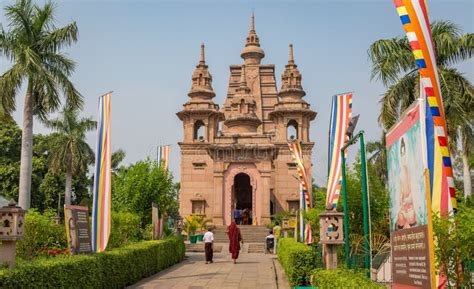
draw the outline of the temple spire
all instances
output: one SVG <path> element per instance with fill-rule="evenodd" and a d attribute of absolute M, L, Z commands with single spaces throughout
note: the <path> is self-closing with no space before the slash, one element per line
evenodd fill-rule
<path fill-rule="evenodd" d="M 288 63 L 290 64 L 294 64 L 293 46 L 292 44 L 289 44 L 289 58 Z"/>
<path fill-rule="evenodd" d="M 247 85 L 245 70 L 245 65 L 242 65 L 239 86 L 237 89 L 237 92 L 242 93 L 248 94 L 250 92 L 250 88 Z"/>
<path fill-rule="evenodd" d="M 200 57 L 200 64 L 203 64 L 204 66 L 205 62 L 205 53 L 204 51 L 205 47 L 204 43 L 201 44 Z"/>
<path fill-rule="evenodd" d="M 284 99 L 285 98 L 301 99 L 305 94 L 305 93 L 301 85 L 302 76 L 296 65 L 294 61 L 293 45 L 289 43 L 289 57 L 288 62 L 285 66 L 285 69 L 282 75 L 282 86 L 280 92 L 280 97 Z"/>
<path fill-rule="evenodd" d="M 253 32 L 255 32 L 255 24 L 254 13 L 252 10 L 251 21 L 251 27 L 250 31 Z"/>
<path fill-rule="evenodd" d="M 244 60 L 245 64 L 260 64 L 260 60 L 266 55 L 263 50 L 260 46 L 259 38 L 255 30 L 255 17 L 252 11 L 250 29 L 249 33 L 247 37 L 245 46 L 241 52 L 241 56 Z"/>
<path fill-rule="evenodd" d="M 200 99 L 209 99 L 214 98 L 215 94 L 212 87 L 212 77 L 205 62 L 205 57 L 204 50 L 205 46 L 202 42 L 200 49 L 200 55 L 199 62 L 194 71 L 192 77 L 192 83 L 191 90 L 188 94 L 191 98 Z"/>

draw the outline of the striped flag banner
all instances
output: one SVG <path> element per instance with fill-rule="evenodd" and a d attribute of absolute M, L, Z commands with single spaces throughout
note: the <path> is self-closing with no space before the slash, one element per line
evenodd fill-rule
<path fill-rule="evenodd" d="M 160 165 L 163 165 L 166 170 L 168 170 L 171 147 L 170 145 L 162 145 L 158 146 L 157 156 L 157 160 Z"/>
<path fill-rule="evenodd" d="M 92 213 L 92 250 L 96 252 L 101 252 L 105 250 L 109 239 L 111 219 L 110 215 L 111 209 L 111 110 L 110 103 L 111 93 L 107 93 L 99 98 L 99 108 L 97 128 L 97 137 L 96 156 L 95 165 L 96 163 L 94 182 L 93 202 Z"/>
<path fill-rule="evenodd" d="M 425 0 L 394 0 L 395 7 L 402 23 L 408 40 L 414 56 L 416 65 L 420 75 L 420 89 L 421 95 L 425 100 L 425 117 L 427 157 L 427 164 L 429 171 L 431 201 L 431 205 L 433 212 L 438 213 L 442 216 L 446 216 L 455 213 L 456 207 L 455 193 L 452 164 L 449 152 L 447 130 L 445 119 L 437 65 L 435 48 L 431 34 L 431 29 L 428 16 L 427 6 Z M 444 288 L 446 285 L 446 279 L 441 268 L 436 282 L 438 288 Z"/>
<path fill-rule="evenodd" d="M 306 211 L 306 209 L 312 207 L 310 194 L 307 180 L 308 180 L 305 167 L 304 166 L 302 151 L 301 146 L 299 142 L 288 143 L 290 152 L 297 166 L 298 175 L 298 179 L 300 183 L 300 211 Z M 310 224 L 305 224 L 301 213 L 300 216 L 300 228 L 301 240 L 304 240 L 309 245 L 312 241 L 312 234 Z"/>
<path fill-rule="evenodd" d="M 326 204 L 331 204 L 333 208 L 336 208 L 342 185 L 342 173 L 341 164 L 342 160 L 340 151 L 347 139 L 346 134 L 352 113 L 352 100 L 353 92 L 341 94 L 333 96 L 329 133 L 328 179 L 327 189 Z"/>
<path fill-rule="evenodd" d="M 431 30 L 428 17 L 426 4 L 424 0 L 395 0 L 394 2 L 414 55 L 416 64 L 420 74 L 420 80 L 421 94 L 426 100 L 426 126 L 428 157 L 428 167 L 430 171 L 430 178 L 432 207 L 434 212 L 439 212 L 443 217 L 455 211 L 456 204 L 452 165 L 448 147 L 447 132 L 436 61 L 435 49 L 431 35 Z"/>

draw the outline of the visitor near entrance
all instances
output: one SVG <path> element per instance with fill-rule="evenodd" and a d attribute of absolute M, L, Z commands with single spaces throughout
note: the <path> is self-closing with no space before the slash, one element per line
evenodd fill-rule
<path fill-rule="evenodd" d="M 204 244 L 205 248 L 205 254 L 206 264 L 211 263 L 213 263 L 213 247 L 214 235 L 212 231 L 213 227 L 209 226 L 206 233 L 204 234 L 203 239 Z"/>
<path fill-rule="evenodd" d="M 278 241 L 281 235 L 281 225 L 280 227 L 278 221 L 275 226 L 273 228 L 273 234 L 275 238 L 274 253 L 275 254 L 277 254 Z"/>
<path fill-rule="evenodd" d="M 239 253 L 241 246 L 240 242 L 244 243 L 240 230 L 237 226 L 236 222 L 232 221 L 231 225 L 228 226 L 227 234 L 229 239 L 229 252 L 232 256 L 233 262 L 235 265 L 237 258 L 238 260 Z"/>
<path fill-rule="evenodd" d="M 271 229 L 269 232 L 269 235 L 266 236 L 266 244 L 265 253 L 271 252 L 275 253 L 275 238 Z"/>

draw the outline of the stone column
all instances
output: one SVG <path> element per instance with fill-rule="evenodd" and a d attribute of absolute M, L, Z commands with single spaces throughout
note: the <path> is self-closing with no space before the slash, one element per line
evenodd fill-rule
<path fill-rule="evenodd" d="M 223 181 L 224 171 L 224 165 L 222 161 L 216 161 L 214 164 L 214 188 L 213 221 L 213 225 L 224 225 L 224 209 L 223 205 L 224 187 Z"/>
<path fill-rule="evenodd" d="M 262 194 L 262 198 L 261 209 L 262 207 L 261 216 L 261 224 L 259 225 L 263 225 L 270 224 L 270 200 L 271 178 L 271 163 L 266 161 L 267 162 L 263 162 L 260 171 L 262 183 L 262 188 L 261 192 Z"/>

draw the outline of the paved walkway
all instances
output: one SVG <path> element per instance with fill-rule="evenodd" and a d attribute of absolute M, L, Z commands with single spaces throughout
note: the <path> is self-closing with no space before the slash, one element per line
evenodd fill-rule
<path fill-rule="evenodd" d="M 237 262 L 237 264 L 233 264 L 230 256 L 224 248 L 221 253 L 214 254 L 214 263 L 205 265 L 203 253 L 187 253 L 184 261 L 170 268 L 146 279 L 128 288 L 153 289 L 202 289 L 209 288 L 236 289 L 240 288 L 277 289 L 288 289 L 289 287 L 281 267 L 275 255 L 256 253 L 241 253 Z"/>

